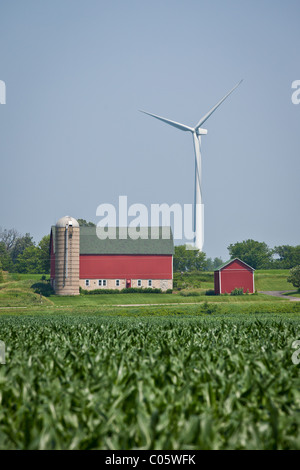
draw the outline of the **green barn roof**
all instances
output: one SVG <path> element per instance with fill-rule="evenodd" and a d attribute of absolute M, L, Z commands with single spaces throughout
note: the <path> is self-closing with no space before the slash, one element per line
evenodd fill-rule
<path fill-rule="evenodd" d="M 174 255 L 174 247 L 172 231 L 170 227 L 144 227 L 140 228 L 140 238 L 133 239 L 135 232 L 135 228 L 109 228 L 109 238 L 101 239 L 99 237 L 103 236 L 103 230 L 96 227 L 90 227 L 80 226 L 80 255 L 102 255 L 106 254 L 123 255 Z M 53 226 L 52 231 L 54 251 L 55 251 L 55 226 Z"/>

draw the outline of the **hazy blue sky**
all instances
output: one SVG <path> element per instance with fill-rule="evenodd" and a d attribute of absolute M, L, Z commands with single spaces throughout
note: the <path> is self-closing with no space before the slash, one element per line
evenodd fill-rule
<path fill-rule="evenodd" d="M 49 232 L 51 224 L 66 214 L 98 222 L 95 210 L 100 203 L 117 204 L 119 195 L 128 195 L 128 203 L 192 203 L 194 188 L 194 155 L 191 135 L 177 130 L 138 112 L 143 109 L 192 126 L 230 89 L 243 77 L 244 82 L 206 123 L 208 135 L 203 137 L 203 193 L 205 208 L 205 251 L 208 256 L 228 258 L 227 245 L 249 238 L 264 241 L 270 246 L 299 243 L 300 225 L 299 209 L 300 195 L 300 105 L 291 104 L 292 82 L 300 78 L 299 55 L 300 33 L 300 0 L 274 1 L 251 0 L 223 1 L 170 0 L 150 1 L 54 0 L 48 1 L 0 0 L 0 77 L 7 85 L 7 104 L 0 106 L 0 172 L 0 226 L 31 233 L 36 241 Z"/>

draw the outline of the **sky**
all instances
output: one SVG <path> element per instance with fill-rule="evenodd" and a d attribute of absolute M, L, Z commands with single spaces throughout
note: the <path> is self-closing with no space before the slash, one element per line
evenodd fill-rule
<path fill-rule="evenodd" d="M 168 0 L 150 1 L 54 0 L 43 2 L 36 0 L 0 0 L 0 79 L 6 83 L 6 104 L 0 106 L 0 227 L 30 233 L 37 243 L 63 215 L 69 215 L 98 223 L 97 207 L 104 203 L 118 205 L 119 196 L 126 195 L 130 204 L 192 204 L 194 195 L 194 154 L 192 136 L 141 113 L 140 109 L 192 126 L 242 78 L 242 83 L 205 124 L 208 134 L 202 138 L 202 188 L 205 216 L 203 249 L 208 257 L 228 259 L 228 244 L 250 239 L 266 242 L 270 247 L 286 244 L 300 245 L 300 198 L 300 105 L 292 103 L 292 82 L 300 79 L 299 56 L 300 32 L 299 23 L 300 1 L 238 0 L 234 1 Z"/>

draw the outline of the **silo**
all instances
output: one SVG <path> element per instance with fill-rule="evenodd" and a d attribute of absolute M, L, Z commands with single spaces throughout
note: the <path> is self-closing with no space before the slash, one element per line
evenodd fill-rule
<path fill-rule="evenodd" d="M 69 216 L 65 216 L 58 220 L 56 224 L 55 243 L 55 284 L 54 288 L 57 295 L 79 295 L 79 260 L 80 238 L 80 229 L 77 220 Z"/>

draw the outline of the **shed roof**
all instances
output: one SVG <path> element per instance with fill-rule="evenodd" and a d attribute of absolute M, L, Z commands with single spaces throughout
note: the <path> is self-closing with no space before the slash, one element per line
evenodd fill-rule
<path fill-rule="evenodd" d="M 120 255 L 174 255 L 174 247 L 172 231 L 170 227 L 140 227 L 140 238 L 133 239 L 136 229 L 124 227 L 109 228 L 109 232 L 110 238 L 100 239 L 101 233 L 97 227 L 88 227 L 80 226 L 80 255 L 107 255 L 111 254 Z M 52 226 L 52 231 L 54 251 L 55 253 L 55 226 Z"/>
<path fill-rule="evenodd" d="M 240 262 L 249 268 L 253 271 L 255 271 L 255 269 L 243 261 L 238 258 L 233 258 L 235 259 L 230 259 L 230 260 L 224 263 L 214 270 L 215 271 L 219 271 L 221 270 L 232 263 L 232 262 L 236 261 L 236 260 Z"/>

